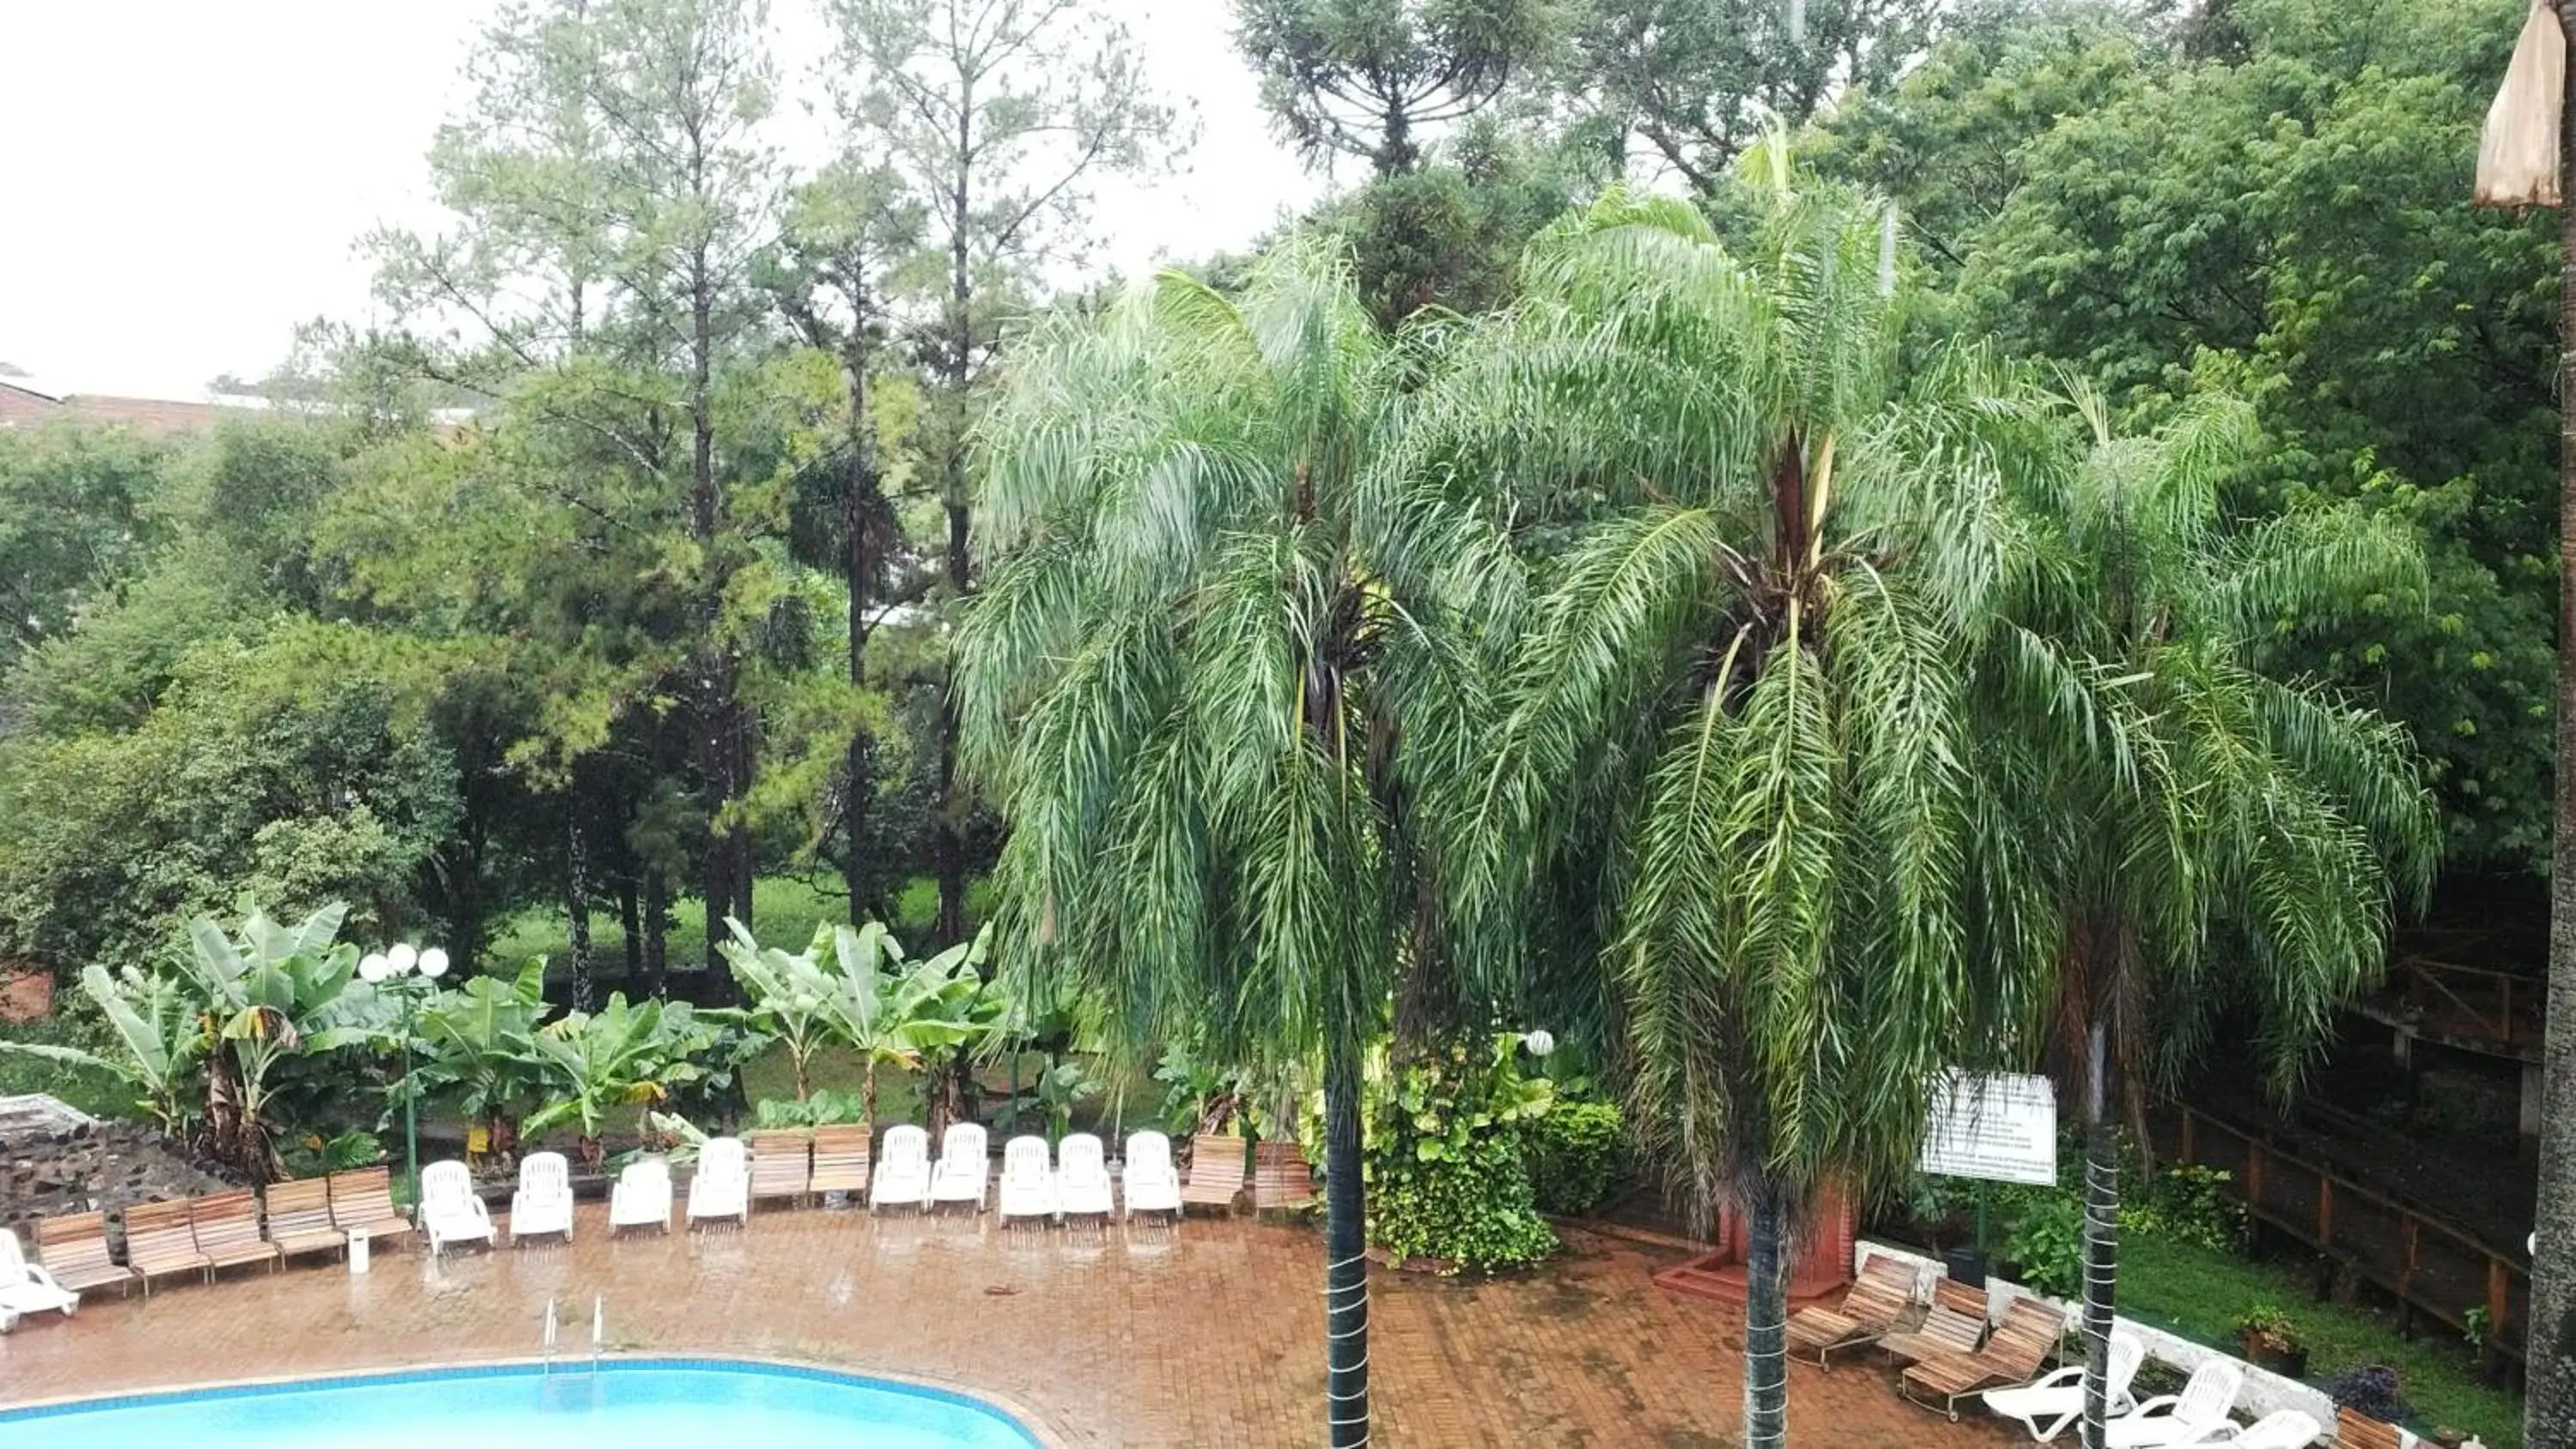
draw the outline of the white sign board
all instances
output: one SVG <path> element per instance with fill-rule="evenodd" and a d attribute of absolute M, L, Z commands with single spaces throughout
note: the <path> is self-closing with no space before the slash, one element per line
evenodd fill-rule
<path fill-rule="evenodd" d="M 1953 1069 L 1934 1093 L 1919 1162 L 1921 1170 L 1930 1174 L 2049 1186 L 2057 1184 L 2057 1114 L 2053 1086 L 2046 1077 L 2002 1074 L 1972 1074 Z"/>

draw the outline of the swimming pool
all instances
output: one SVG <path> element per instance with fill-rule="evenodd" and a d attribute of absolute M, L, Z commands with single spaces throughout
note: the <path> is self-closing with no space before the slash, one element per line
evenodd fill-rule
<path fill-rule="evenodd" d="M 93 1445 L 132 1449 L 573 1449 L 730 1449 L 737 1445 L 806 1444 L 891 1449 L 1039 1449 L 1039 1441 L 1011 1417 L 973 1399 L 937 1390 L 810 1369 L 710 1360 L 658 1359 L 558 1366 L 549 1374 L 532 1365 L 453 1369 L 149 1395 L 0 1412 L 0 1449 Z"/>

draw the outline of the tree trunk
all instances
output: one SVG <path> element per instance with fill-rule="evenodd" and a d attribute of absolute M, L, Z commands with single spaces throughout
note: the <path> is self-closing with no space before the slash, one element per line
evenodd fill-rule
<path fill-rule="evenodd" d="M 1326 1046 L 1325 1115 L 1326 1218 L 1325 1271 L 1328 1444 L 1337 1449 L 1356 1449 L 1369 1443 L 1368 1331 L 1369 1313 L 1364 1236 L 1364 1185 L 1361 1179 L 1360 1047 L 1348 1022 L 1328 1029 Z"/>
<path fill-rule="evenodd" d="M 2085 1228 L 2082 1333 L 2086 1350 L 2082 1434 L 2084 1449 L 2104 1449 L 2110 1341 L 2114 1320 L 2118 1235 L 2118 1192 L 2116 1142 L 2107 1097 L 2107 1021 L 2098 1010 L 2088 1030 L 2085 1103 L 2086 1151 L 2085 1178 Z"/>
<path fill-rule="evenodd" d="M 667 962 L 669 915 L 666 886 L 658 870 L 647 871 L 643 889 L 643 952 L 644 994 L 660 998 L 667 993 Z"/>
<path fill-rule="evenodd" d="M 579 1012 L 592 1009 L 593 979 L 589 870 L 585 837 L 576 800 L 568 812 L 566 842 L 566 878 L 565 901 L 569 923 L 569 990 L 571 1009 Z"/>
<path fill-rule="evenodd" d="M 643 934 L 638 896 L 638 883 L 631 874 L 620 879 L 617 892 L 624 951 L 624 987 L 631 994 L 638 994 L 642 978 Z"/>
<path fill-rule="evenodd" d="M 971 78 L 961 77 L 957 114 L 956 165 L 949 198 L 950 300 L 948 351 L 942 361 L 952 414 L 945 444 L 943 491 L 947 525 L 946 581 L 952 605 L 963 602 L 970 584 L 969 517 L 965 462 L 967 391 L 973 373 L 973 278 L 970 247 L 972 219 L 975 105 Z M 962 835 L 964 808 L 955 788 L 958 719 L 953 700 L 954 656 L 942 686 L 939 723 L 938 804 L 935 826 L 934 860 L 939 896 L 936 938 L 943 946 L 965 939 L 965 872 Z"/>
<path fill-rule="evenodd" d="M 1747 1217 L 1746 1254 L 1747 1258 L 1744 1417 L 1744 1449 L 1785 1449 L 1787 1393 L 1785 1348 L 1786 1304 L 1784 1272 L 1787 1224 L 1781 1196 L 1768 1181 L 1756 1185 L 1743 1207 Z"/>
<path fill-rule="evenodd" d="M 2525 1444 L 2540 1446 L 2576 1445 L 2576 145 L 2562 140 L 2560 155 L 2562 268 L 2560 306 L 2561 384 L 2560 615 L 2557 664 L 2555 820 L 2551 882 L 2550 977 L 2547 994 L 2537 1224 L 2528 1321 Z M 2570 55 L 2561 116 L 2576 116 L 2576 55 Z M 2576 49 L 2576 0 L 2557 0 L 2560 17 Z"/>
<path fill-rule="evenodd" d="M 865 654 L 869 633 L 867 609 L 877 584 L 877 505 L 871 428 L 867 416 L 867 360 L 861 345 L 866 334 L 867 308 L 863 297 L 852 330 L 852 353 L 844 360 L 850 392 L 846 445 L 850 451 L 848 489 L 844 513 L 846 582 L 849 602 L 847 629 L 847 677 L 854 693 L 865 689 Z M 843 871 L 851 924 L 884 917 L 866 847 L 873 802 L 873 739 L 864 721 L 854 728 L 847 746 L 844 773 L 843 825 L 846 848 Z"/>

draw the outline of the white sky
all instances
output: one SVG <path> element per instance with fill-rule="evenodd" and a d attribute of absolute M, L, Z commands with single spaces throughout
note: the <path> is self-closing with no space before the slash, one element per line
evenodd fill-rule
<path fill-rule="evenodd" d="M 285 356 L 294 324 L 317 315 L 356 321 L 370 316 L 369 269 L 352 244 L 380 221 L 430 229 L 438 223 L 422 159 L 440 121 L 468 98 L 458 75 L 471 41 L 496 8 L 494 0 L 0 0 L 0 357 L 56 390 L 194 399 L 219 372 L 257 377 Z M 1102 188 L 1103 262 L 1127 269 L 1242 245 L 1323 189 L 1272 135 L 1254 100 L 1254 80 L 1231 48 L 1225 0 L 1104 0 L 1127 20 L 1166 96 L 1195 101 L 1203 134 L 1178 175 L 1153 185 Z M 813 35 L 796 0 L 772 0 L 789 35 Z M 784 76 L 799 79 L 817 57 L 781 46 Z"/>

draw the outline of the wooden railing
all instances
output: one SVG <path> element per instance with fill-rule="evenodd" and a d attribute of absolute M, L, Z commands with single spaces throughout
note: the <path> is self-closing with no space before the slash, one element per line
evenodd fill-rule
<path fill-rule="evenodd" d="M 2523 1360 L 2529 1297 L 2529 1271 L 2518 1255 L 2492 1246 L 2420 1205 L 2372 1188 L 2265 1137 L 2174 1103 L 2155 1125 L 2173 1139 L 2162 1144 L 2174 1160 L 2229 1171 L 2250 1215 L 2263 1226 L 2295 1240 L 2382 1288 L 2397 1299 L 2401 1329 L 2411 1330 L 2417 1316 L 2433 1319 L 2466 1337 L 2475 1323 L 2489 1374 Z"/>
<path fill-rule="evenodd" d="M 2419 956 L 2398 958 L 2392 965 L 2388 983 L 2406 1004 L 2422 1015 L 2426 1026 L 2444 1034 L 2515 1045 L 2539 1041 L 2545 990 L 2541 982 L 2511 973 L 2462 965 Z"/>

